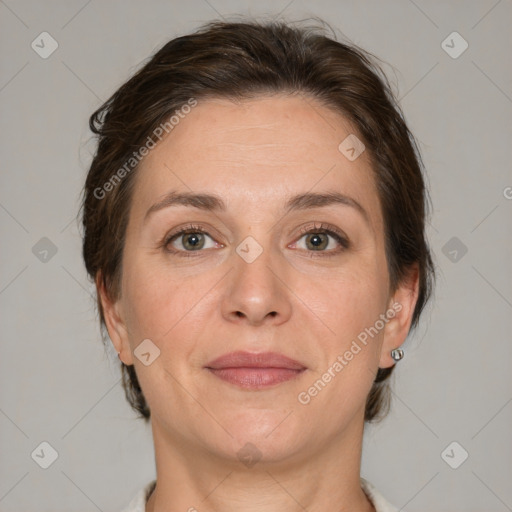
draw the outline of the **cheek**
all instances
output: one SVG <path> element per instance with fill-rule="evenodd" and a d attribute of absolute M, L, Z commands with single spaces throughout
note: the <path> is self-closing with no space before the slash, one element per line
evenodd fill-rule
<path fill-rule="evenodd" d="M 172 294 L 172 283 L 165 280 L 158 280 L 146 275 L 141 272 L 127 272 L 129 282 L 125 287 L 125 299 L 127 315 L 127 323 L 130 327 L 130 331 L 135 338 L 141 337 L 155 339 L 160 338 L 163 332 L 171 327 L 173 318 L 168 315 L 173 311 L 172 306 L 168 299 Z M 166 323 L 170 324 L 166 327 Z"/>
<path fill-rule="evenodd" d="M 304 313 L 308 315 L 312 320 L 316 319 L 325 334 L 329 334 L 325 338 L 326 342 L 342 347 L 366 328 L 374 325 L 380 314 L 385 311 L 386 299 L 385 284 L 380 277 L 376 267 L 359 267 L 353 266 L 340 272 L 332 272 L 327 279 L 318 280 L 304 279 L 301 284 L 297 283 L 297 295 L 302 298 L 305 306 Z"/>
<path fill-rule="evenodd" d="M 354 271 L 330 280 L 329 285 L 304 286 L 302 293 L 308 298 L 307 305 L 311 308 L 304 308 L 301 314 L 308 314 L 310 325 L 316 322 L 319 326 L 317 344 L 319 358 L 303 388 L 298 401 L 307 413 L 328 417 L 332 425 L 338 425 L 346 420 L 348 411 L 354 412 L 363 405 L 372 386 L 378 366 L 383 330 L 374 328 L 385 308 L 385 303 L 382 285 L 375 276 L 375 272 L 358 272 Z"/>
<path fill-rule="evenodd" d="M 126 319 L 129 329 L 132 346 L 136 346 L 142 339 L 149 338 L 164 352 L 167 345 L 171 342 L 174 352 L 184 346 L 189 346 L 199 330 L 202 323 L 201 319 L 204 314 L 204 309 L 213 299 L 213 293 L 209 292 L 218 280 L 218 275 L 203 275 L 200 279 L 182 278 L 176 278 L 170 270 L 153 261 L 144 261 L 135 259 L 131 261 L 127 258 L 126 262 L 123 286 Z"/>

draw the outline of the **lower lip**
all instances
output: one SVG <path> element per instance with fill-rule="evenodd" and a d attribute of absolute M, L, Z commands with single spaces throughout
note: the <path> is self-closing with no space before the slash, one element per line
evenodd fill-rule
<path fill-rule="evenodd" d="M 304 369 L 298 370 L 279 368 L 254 368 L 238 367 L 236 368 L 226 368 L 216 369 L 208 368 L 209 371 L 222 380 L 246 389 L 260 389 L 272 386 L 284 382 L 288 381 L 297 377 L 304 371 Z"/>

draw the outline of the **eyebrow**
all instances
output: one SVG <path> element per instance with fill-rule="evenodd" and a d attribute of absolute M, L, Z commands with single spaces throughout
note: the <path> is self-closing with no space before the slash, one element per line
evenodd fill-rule
<path fill-rule="evenodd" d="M 171 191 L 160 200 L 152 205 L 147 211 L 145 215 L 144 222 L 146 222 L 151 215 L 162 209 L 177 206 L 187 206 L 205 211 L 222 212 L 227 210 L 226 204 L 220 196 L 213 194 L 209 194 Z M 335 205 L 342 205 L 354 208 L 358 212 L 362 215 L 367 224 L 371 227 L 370 219 L 366 210 L 354 199 L 346 195 L 336 192 L 316 193 L 309 192 L 293 196 L 287 199 L 284 208 L 286 213 L 293 211 L 301 211 L 310 209 Z"/>

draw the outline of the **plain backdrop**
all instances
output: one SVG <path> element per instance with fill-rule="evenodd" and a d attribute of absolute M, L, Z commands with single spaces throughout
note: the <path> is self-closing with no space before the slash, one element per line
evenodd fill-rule
<path fill-rule="evenodd" d="M 362 473 L 395 505 L 411 512 L 512 511 L 512 379 L 511 375 L 512 273 L 512 142 L 511 0 L 454 1 L 414 0 L 372 1 L 296 0 L 86 1 L 4 0 L 0 2 L 0 148 L 0 209 L 1 243 L 0 292 L 1 326 L 0 388 L 0 511 L 119 511 L 155 474 L 151 429 L 135 416 L 125 401 L 116 354 L 104 351 L 96 320 L 92 285 L 87 279 L 81 258 L 81 241 L 76 219 L 80 191 L 94 148 L 87 117 L 137 69 L 140 63 L 171 38 L 188 33 L 207 21 L 241 15 L 297 21 L 314 15 L 327 20 L 339 33 L 383 59 L 410 126 L 421 144 L 434 210 L 428 233 L 439 276 L 436 292 L 417 332 L 405 342 L 405 359 L 399 363 L 393 383 L 392 413 L 380 424 L 365 428 Z M 53 463 L 45 470 L 40 450 Z"/>

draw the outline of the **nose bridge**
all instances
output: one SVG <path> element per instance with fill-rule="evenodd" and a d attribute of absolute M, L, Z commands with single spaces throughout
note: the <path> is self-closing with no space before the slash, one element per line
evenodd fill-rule
<path fill-rule="evenodd" d="M 231 273 L 229 290 L 225 298 L 223 314 L 232 319 L 243 317 L 252 324 L 258 324 L 270 317 L 281 321 L 289 317 L 291 309 L 288 295 L 283 287 L 282 279 L 279 275 L 279 258 L 271 246 L 271 238 L 263 232 L 256 235 L 248 235 L 237 245 L 232 256 L 234 269 Z"/>

